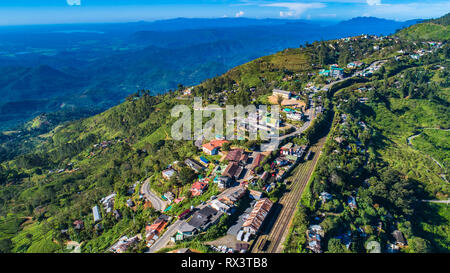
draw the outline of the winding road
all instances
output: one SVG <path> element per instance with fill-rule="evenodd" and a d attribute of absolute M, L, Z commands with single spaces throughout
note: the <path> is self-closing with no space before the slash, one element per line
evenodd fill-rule
<path fill-rule="evenodd" d="M 141 193 L 144 194 L 145 198 L 152 203 L 153 208 L 156 210 L 162 211 L 165 209 L 168 202 L 163 200 L 151 191 L 149 186 L 150 178 L 147 178 L 141 187 Z"/>
<path fill-rule="evenodd" d="M 450 199 L 446 200 L 422 200 L 422 202 L 437 203 L 443 203 L 448 205 L 450 203 Z"/>
<path fill-rule="evenodd" d="M 167 229 L 153 245 L 148 249 L 147 253 L 154 253 L 163 248 L 167 245 L 170 240 L 170 237 L 174 236 L 176 233 L 181 224 L 185 222 L 185 220 L 177 220 L 172 224 L 167 228 Z M 236 186 L 227 189 L 217 195 L 217 199 L 219 199 L 225 195 L 231 194 L 232 193 L 237 190 L 241 186 Z M 201 204 L 196 207 L 197 210 L 199 210 L 210 204 L 206 203 L 205 204 Z"/>

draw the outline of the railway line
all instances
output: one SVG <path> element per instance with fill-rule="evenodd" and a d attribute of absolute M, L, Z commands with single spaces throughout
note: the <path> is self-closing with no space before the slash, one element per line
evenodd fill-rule
<path fill-rule="evenodd" d="M 274 216 L 276 219 L 268 234 L 262 234 L 256 238 L 252 246 L 252 253 L 278 253 L 282 251 L 282 243 L 286 237 L 288 231 L 297 207 L 297 205 L 314 169 L 320 154 L 320 152 L 325 142 L 326 138 L 325 136 L 309 149 L 315 154 L 313 158 L 302 163 L 295 169 L 294 177 L 289 192 L 285 193 L 278 203 L 278 205 L 282 206 L 279 214 Z"/>

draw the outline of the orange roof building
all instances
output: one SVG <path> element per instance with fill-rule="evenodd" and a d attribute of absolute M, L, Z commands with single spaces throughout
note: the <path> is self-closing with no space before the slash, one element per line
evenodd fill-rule
<path fill-rule="evenodd" d="M 146 231 L 148 232 L 152 232 L 152 231 L 156 233 L 156 234 L 160 234 L 161 231 L 167 226 L 168 222 L 160 218 L 158 218 L 152 225 L 148 226 L 146 226 Z"/>
<path fill-rule="evenodd" d="M 191 187 L 190 192 L 191 190 L 192 196 L 197 196 L 201 195 L 206 188 L 208 184 L 204 182 L 196 181 Z"/>
<path fill-rule="evenodd" d="M 206 143 L 202 145 L 202 150 L 207 154 L 211 155 L 215 155 L 218 153 L 218 149 L 221 148 L 224 143 L 228 143 L 228 141 L 226 140 L 213 140 L 208 143 Z"/>

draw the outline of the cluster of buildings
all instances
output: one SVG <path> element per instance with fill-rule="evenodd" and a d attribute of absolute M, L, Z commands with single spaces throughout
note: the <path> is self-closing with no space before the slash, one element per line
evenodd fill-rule
<path fill-rule="evenodd" d="M 307 233 L 307 248 L 314 252 L 315 253 L 320 253 L 322 252 L 321 245 L 321 237 L 322 239 L 324 235 L 324 231 L 320 225 L 311 225 L 308 230 Z"/>
<path fill-rule="evenodd" d="M 302 111 L 299 111 L 288 108 L 284 108 L 283 111 L 284 112 L 286 113 L 286 118 L 289 120 L 300 121 L 304 119 L 304 115 Z"/>
<path fill-rule="evenodd" d="M 235 207 L 238 201 L 245 195 L 246 191 L 245 187 L 236 187 L 236 189 L 223 196 L 220 198 L 211 200 L 208 205 L 205 206 L 196 211 L 191 215 L 187 221 L 183 221 L 179 227 L 176 234 L 171 240 L 175 242 L 187 238 L 191 237 L 201 232 L 205 231 L 210 227 L 218 222 L 221 217 L 225 214 L 231 214 L 233 207 Z"/>
<path fill-rule="evenodd" d="M 364 64 L 363 62 L 359 61 L 353 61 L 355 62 L 351 62 L 347 64 L 347 68 L 354 69 L 362 67 Z"/>
<path fill-rule="evenodd" d="M 100 151 L 116 144 L 119 143 L 123 142 L 128 143 L 129 141 L 129 139 L 125 138 L 126 139 L 114 138 L 116 139 L 103 141 L 99 143 L 93 144 L 93 148 L 90 152 L 88 157 L 90 158 L 96 155 L 95 151 L 97 150 L 101 150 Z"/>
<path fill-rule="evenodd" d="M 286 176 L 295 166 L 306 151 L 307 147 L 306 145 L 299 146 L 294 144 L 290 142 L 280 148 L 280 153 L 278 157 L 276 157 L 272 165 L 276 173 L 276 181 L 282 181 Z"/>
<path fill-rule="evenodd" d="M 113 212 L 112 211 L 114 207 L 114 199 L 116 195 L 116 193 L 113 193 L 101 199 L 100 201 L 103 205 L 106 212 L 107 213 Z"/>
<path fill-rule="evenodd" d="M 234 253 L 236 252 L 241 253 L 245 253 L 247 252 L 249 248 L 249 244 L 243 243 L 236 243 L 235 248 L 229 247 L 228 247 L 225 245 L 221 245 L 217 246 L 211 245 L 210 248 L 215 251 L 217 252 L 226 253 Z"/>
<path fill-rule="evenodd" d="M 422 42 L 423 45 L 428 47 L 431 49 L 426 49 L 422 48 L 415 50 L 411 52 L 407 52 L 402 49 L 402 50 L 397 51 L 398 55 L 395 58 L 397 61 L 403 58 L 403 56 L 406 57 L 408 56 L 413 59 L 416 60 L 421 59 L 419 58 L 425 55 L 425 54 L 432 53 L 436 50 L 442 47 L 442 42 L 426 41 L 428 42 Z"/>
<path fill-rule="evenodd" d="M 330 64 L 330 69 L 322 69 L 319 71 L 319 75 L 328 77 L 341 78 L 344 76 L 344 69 L 339 67 L 337 64 L 332 64 L 331 66 Z"/>
<path fill-rule="evenodd" d="M 172 217 L 169 216 L 164 214 L 161 214 L 153 223 L 146 226 L 146 229 L 145 238 L 147 242 L 147 246 L 149 247 L 153 245 L 154 243 L 159 237 L 161 233 L 168 224 L 172 218 Z"/>
<path fill-rule="evenodd" d="M 136 236 L 129 238 L 126 236 L 121 237 L 118 242 L 113 245 L 109 250 L 110 251 L 116 253 L 123 253 L 127 251 L 138 244 L 140 240 L 139 236 L 137 234 Z"/>
<path fill-rule="evenodd" d="M 50 170 L 49 169 L 48 174 L 52 174 L 55 173 L 60 174 L 64 172 L 68 173 L 72 173 L 77 171 L 80 169 L 78 168 L 74 168 L 74 164 L 72 163 L 68 163 L 66 167 L 61 169 L 54 170 Z"/>
<path fill-rule="evenodd" d="M 247 162 L 248 158 L 248 156 L 243 149 L 234 149 L 230 151 L 229 151 L 225 159 L 229 162 L 226 168 L 223 172 L 222 175 L 231 179 L 233 179 L 238 180 L 242 173 Z"/>

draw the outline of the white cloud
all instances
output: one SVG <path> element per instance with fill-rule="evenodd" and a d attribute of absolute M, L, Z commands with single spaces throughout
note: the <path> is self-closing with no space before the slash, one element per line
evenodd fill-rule
<path fill-rule="evenodd" d="M 369 7 L 363 14 L 363 16 L 371 16 L 389 19 L 398 20 L 405 20 L 423 18 L 434 18 L 439 17 L 445 15 L 445 11 L 450 10 L 450 2 L 427 3 L 418 2 L 402 4 L 388 4 L 374 5 L 373 7 Z"/>
<path fill-rule="evenodd" d="M 292 11 L 288 11 L 286 12 L 280 11 L 280 17 L 289 17 L 294 16 L 294 12 Z"/>
<path fill-rule="evenodd" d="M 372 6 L 377 5 L 381 5 L 381 0 L 366 0 L 368 5 Z"/>
<path fill-rule="evenodd" d="M 66 0 L 68 5 L 72 6 L 77 5 L 75 6 L 80 6 L 81 4 L 81 0 Z"/>
<path fill-rule="evenodd" d="M 241 17 L 246 13 L 243 11 L 239 11 L 239 12 L 235 14 L 235 17 Z"/>
<path fill-rule="evenodd" d="M 322 8 L 326 7 L 326 5 L 322 3 L 303 3 L 285 2 L 281 2 L 283 3 L 278 3 L 264 4 L 260 6 L 286 8 L 289 10 L 287 11 L 280 11 L 280 16 L 283 17 L 301 16 L 306 10 L 311 9 L 318 8 Z"/>

